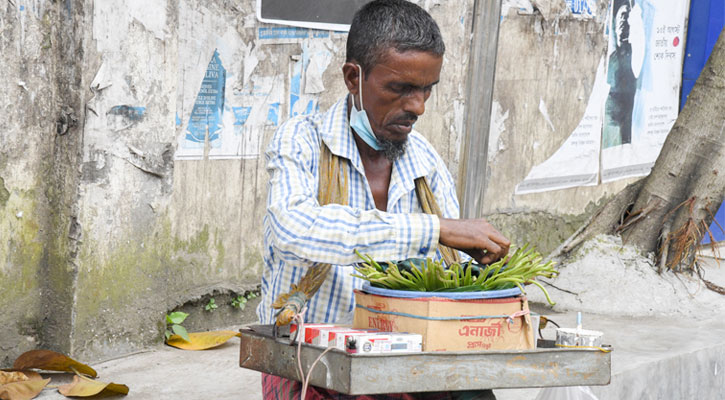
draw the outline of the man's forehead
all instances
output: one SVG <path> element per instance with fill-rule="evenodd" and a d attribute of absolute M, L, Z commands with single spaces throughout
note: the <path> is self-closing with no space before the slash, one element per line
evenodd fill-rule
<path fill-rule="evenodd" d="M 389 49 L 384 54 L 378 63 L 371 68 L 371 73 L 376 73 L 393 80 L 401 79 L 407 81 L 415 81 L 415 83 L 425 86 L 436 82 L 439 78 L 442 61 L 442 57 L 429 52 L 416 50 L 398 51 L 394 49 Z"/>

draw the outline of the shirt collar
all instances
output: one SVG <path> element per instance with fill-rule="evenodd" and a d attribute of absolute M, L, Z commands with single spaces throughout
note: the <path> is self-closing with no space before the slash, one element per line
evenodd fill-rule
<path fill-rule="evenodd" d="M 358 148 L 349 125 L 348 112 L 348 96 L 346 95 L 336 102 L 327 112 L 322 122 L 321 138 L 333 154 L 350 160 L 353 166 L 364 175 L 364 168 L 361 161 Z M 396 174 L 404 188 L 411 190 L 414 186 L 414 179 L 423 176 L 428 176 L 433 173 L 435 163 L 434 159 L 427 159 L 425 145 L 431 146 L 414 130 L 409 136 L 408 142 L 405 153 L 395 162 L 391 179 L 391 187 Z"/>

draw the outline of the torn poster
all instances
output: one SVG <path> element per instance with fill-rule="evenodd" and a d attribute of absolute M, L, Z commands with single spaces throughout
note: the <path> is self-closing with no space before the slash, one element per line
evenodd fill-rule
<path fill-rule="evenodd" d="M 323 39 L 331 37 L 330 30 L 318 30 L 298 27 L 276 26 L 264 26 L 257 29 L 257 42 L 260 44 L 290 44 L 301 43 L 306 40 L 311 39 Z"/>
<path fill-rule="evenodd" d="M 567 7 L 574 16 L 580 17 L 584 19 L 593 17 L 596 13 L 597 5 L 597 0 L 566 0 Z"/>
<path fill-rule="evenodd" d="M 604 67 L 602 59 L 598 67 L 594 85 L 584 115 L 576 128 L 559 149 L 550 157 L 542 163 L 533 167 L 524 180 L 516 186 L 515 194 L 522 194 L 533 193 L 579 186 L 593 186 L 598 184 L 600 138 L 602 125 L 601 108 L 607 92 L 604 80 Z"/>
<path fill-rule="evenodd" d="M 628 0 L 612 0 L 609 16 L 609 48 L 605 70 L 600 65 L 584 118 L 562 147 L 543 163 L 534 167 L 516 189 L 515 194 L 520 194 L 597 184 L 597 176 L 603 182 L 648 175 L 677 116 L 681 81 L 684 26 L 687 9 L 687 2 L 677 2 L 676 6 L 655 3 L 651 0 L 632 2 Z M 572 166 L 576 166 L 577 173 L 572 175 Z M 593 155 L 594 141 L 597 151 Z"/>
<path fill-rule="evenodd" d="M 232 127 L 228 140 L 224 141 L 220 148 L 210 150 L 209 159 L 217 159 L 240 158 L 244 159 L 257 158 L 261 155 L 262 138 L 267 127 L 276 127 L 279 122 L 279 110 L 283 97 L 283 75 L 266 77 L 252 76 L 249 83 L 240 90 L 234 90 L 229 99 L 234 105 L 231 112 L 224 118 L 224 125 Z"/>
<path fill-rule="evenodd" d="M 226 71 L 223 66 L 217 50 L 215 50 L 209 63 L 196 98 L 185 132 L 185 139 L 182 143 L 183 149 L 203 149 L 208 136 L 209 143 L 212 148 L 221 146 L 220 135 L 224 108 L 226 77 Z"/>
<path fill-rule="evenodd" d="M 202 79 L 195 101 L 175 155 L 176 159 L 187 160 L 200 160 L 206 153 L 209 159 L 256 158 L 260 156 L 262 140 L 266 127 L 275 127 L 279 122 L 280 105 L 283 100 L 284 80 L 282 75 L 265 77 L 252 75 L 241 89 L 237 88 L 242 75 L 228 72 L 224 65 L 229 65 L 236 71 L 235 64 L 225 60 L 234 59 L 240 50 L 218 48 L 213 54 Z M 177 126 L 182 121 L 177 115 Z M 187 78 L 193 81 L 196 77 Z"/>
<path fill-rule="evenodd" d="M 624 178 L 648 175 L 678 114 L 687 3 L 683 1 L 665 5 L 651 0 L 636 1 L 633 5 L 627 0 L 614 0 L 610 15 L 610 36 L 607 79 L 609 87 L 604 110 L 604 125 L 602 135 L 601 173 L 602 183 Z"/>

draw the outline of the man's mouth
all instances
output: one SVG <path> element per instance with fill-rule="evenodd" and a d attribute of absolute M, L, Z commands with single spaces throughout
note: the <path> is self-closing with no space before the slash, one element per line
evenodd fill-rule
<path fill-rule="evenodd" d="M 407 134 L 412 130 L 413 125 L 417 120 L 412 118 L 410 119 L 403 119 L 397 120 L 390 124 L 391 128 L 395 131 L 400 133 Z"/>
<path fill-rule="evenodd" d="M 412 129 L 413 123 L 409 122 L 398 122 L 391 124 L 392 129 L 398 133 L 409 134 Z"/>

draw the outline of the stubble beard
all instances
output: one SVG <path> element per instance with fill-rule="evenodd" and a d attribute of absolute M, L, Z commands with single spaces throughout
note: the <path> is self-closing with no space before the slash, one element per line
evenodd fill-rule
<path fill-rule="evenodd" d="M 378 137 L 378 141 L 381 147 L 381 151 L 388 161 L 394 162 L 402 157 L 405 152 L 408 142 L 407 138 L 402 141 L 394 141 L 384 138 Z"/>

